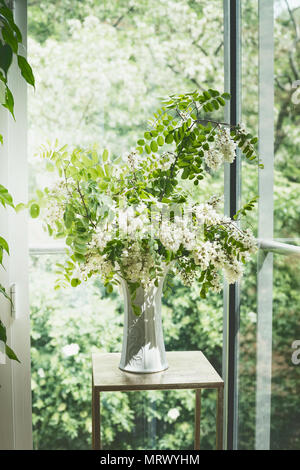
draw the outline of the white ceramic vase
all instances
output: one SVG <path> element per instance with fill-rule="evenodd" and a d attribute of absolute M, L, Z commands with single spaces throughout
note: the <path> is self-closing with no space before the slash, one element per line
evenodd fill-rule
<path fill-rule="evenodd" d="M 124 300 L 124 329 L 121 359 L 119 367 L 126 372 L 139 373 L 150 373 L 163 371 L 168 368 L 165 350 L 161 316 L 162 294 L 163 285 L 165 276 L 159 280 L 158 288 L 154 286 L 146 293 L 142 286 L 138 289 L 133 303 L 141 308 L 141 312 L 140 316 L 136 316 L 133 311 L 131 298 L 127 282 L 121 278 L 121 283 Z"/>

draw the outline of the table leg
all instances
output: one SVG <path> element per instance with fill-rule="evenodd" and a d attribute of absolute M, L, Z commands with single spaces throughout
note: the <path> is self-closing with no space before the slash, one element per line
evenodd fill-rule
<path fill-rule="evenodd" d="M 100 419 L 100 392 L 96 391 L 94 387 L 93 386 L 92 397 L 92 444 L 93 450 L 100 450 L 101 448 L 101 440 Z"/>
<path fill-rule="evenodd" d="M 196 450 L 200 450 L 200 430 L 201 410 L 201 389 L 196 389 L 195 392 L 195 420 L 194 441 L 194 449 Z"/>
<path fill-rule="evenodd" d="M 216 424 L 216 449 L 219 450 L 223 450 L 223 410 L 224 390 L 223 386 L 217 389 L 217 403 Z"/>

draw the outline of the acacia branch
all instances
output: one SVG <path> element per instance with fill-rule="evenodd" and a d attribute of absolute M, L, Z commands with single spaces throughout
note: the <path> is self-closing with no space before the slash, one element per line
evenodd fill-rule
<path fill-rule="evenodd" d="M 81 191 L 80 186 L 78 181 L 77 183 L 77 190 L 79 194 L 84 207 L 86 213 L 86 217 L 94 228 L 96 228 L 96 224 L 91 220 L 89 211 L 88 210 L 87 206 L 85 202 L 84 197 Z"/>
<path fill-rule="evenodd" d="M 296 21 L 294 14 L 294 12 L 290 7 L 288 0 L 285 0 L 285 1 L 290 18 L 294 28 L 295 33 L 294 48 L 297 49 L 297 45 L 300 41 L 300 35 L 299 28 Z M 294 59 L 293 54 L 293 50 L 290 50 L 289 55 L 289 63 L 294 77 L 296 81 L 297 80 L 299 76 L 297 68 Z"/>
<path fill-rule="evenodd" d="M 290 7 L 288 0 L 285 0 L 286 5 L 292 22 L 293 24 L 296 35 L 296 39 L 299 40 L 300 38 L 299 29 L 297 25 L 297 23 L 295 19 L 294 13 L 292 9 Z"/>
<path fill-rule="evenodd" d="M 117 28 L 121 22 L 122 22 L 125 17 L 133 11 L 134 11 L 134 7 L 130 7 L 127 11 L 127 12 L 120 16 L 115 22 L 115 23 L 112 24 L 113 27 Z"/>
<path fill-rule="evenodd" d="M 275 81 L 279 89 L 285 92 L 288 91 L 284 86 L 279 80 L 278 77 L 275 76 Z"/>
<path fill-rule="evenodd" d="M 214 54 L 216 57 L 223 46 L 224 45 L 224 41 L 222 41 L 216 49 L 214 53 Z"/>
<path fill-rule="evenodd" d="M 292 93 L 293 95 L 294 90 L 291 90 L 288 94 L 283 103 L 280 109 L 277 120 L 276 125 L 276 137 L 274 145 L 274 153 L 278 153 L 277 152 L 282 142 L 286 136 L 286 134 L 283 130 L 283 125 L 285 118 L 289 116 L 289 109 L 291 101 Z"/>
<path fill-rule="evenodd" d="M 197 88 L 203 91 L 204 89 L 202 85 L 195 79 L 197 78 L 191 77 L 187 77 Z M 179 75 L 181 75 L 181 72 L 177 70 L 176 70 L 174 66 L 170 64 L 167 64 L 168 67 L 172 70 L 174 74 Z"/>

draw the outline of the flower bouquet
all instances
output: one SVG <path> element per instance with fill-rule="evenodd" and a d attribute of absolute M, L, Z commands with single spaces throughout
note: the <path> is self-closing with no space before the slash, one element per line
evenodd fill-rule
<path fill-rule="evenodd" d="M 114 284 L 122 286 L 125 302 L 125 316 L 123 349 L 120 366 L 124 370 L 134 372 L 154 372 L 167 368 L 161 323 L 161 296 L 164 277 L 170 270 L 180 277 L 184 284 L 198 283 L 200 296 L 204 299 L 209 290 L 220 291 L 222 287 L 222 271 L 228 283 L 235 283 L 242 276 L 244 264 L 257 247 L 251 230 L 241 228 L 238 219 L 254 207 L 255 197 L 236 214 L 234 220 L 222 214 L 219 209 L 220 197 L 213 196 L 200 203 L 194 201 L 192 188 L 198 186 L 201 193 L 201 182 L 210 173 L 216 170 L 225 162 L 232 163 L 235 159 L 237 145 L 248 160 L 259 163 L 255 151 L 257 140 L 241 126 L 233 126 L 211 118 L 213 111 L 218 111 L 231 96 L 211 89 L 201 93 L 197 91 L 169 97 L 155 114 L 142 138 L 137 141 L 137 146 L 124 157 L 110 156 L 106 149 L 100 155 L 96 147 L 87 149 L 62 147 L 44 148 L 41 153 L 49 169 L 57 168 L 59 179 L 55 185 L 38 192 L 39 200 L 30 202 L 30 213 L 37 217 L 41 206 L 46 228 L 53 237 L 65 239 L 67 258 L 61 267 L 64 281 L 75 287 L 92 276 L 100 277 L 110 293 Z"/>

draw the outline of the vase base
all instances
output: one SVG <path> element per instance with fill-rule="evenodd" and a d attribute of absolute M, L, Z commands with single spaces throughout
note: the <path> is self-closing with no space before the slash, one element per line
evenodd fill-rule
<path fill-rule="evenodd" d="M 142 370 L 135 369 L 132 367 L 128 366 L 122 367 L 120 364 L 118 368 L 124 372 L 126 372 L 136 374 L 149 374 L 162 372 L 168 369 L 170 365 L 166 364 L 163 368 L 147 370 L 141 369 Z"/>

